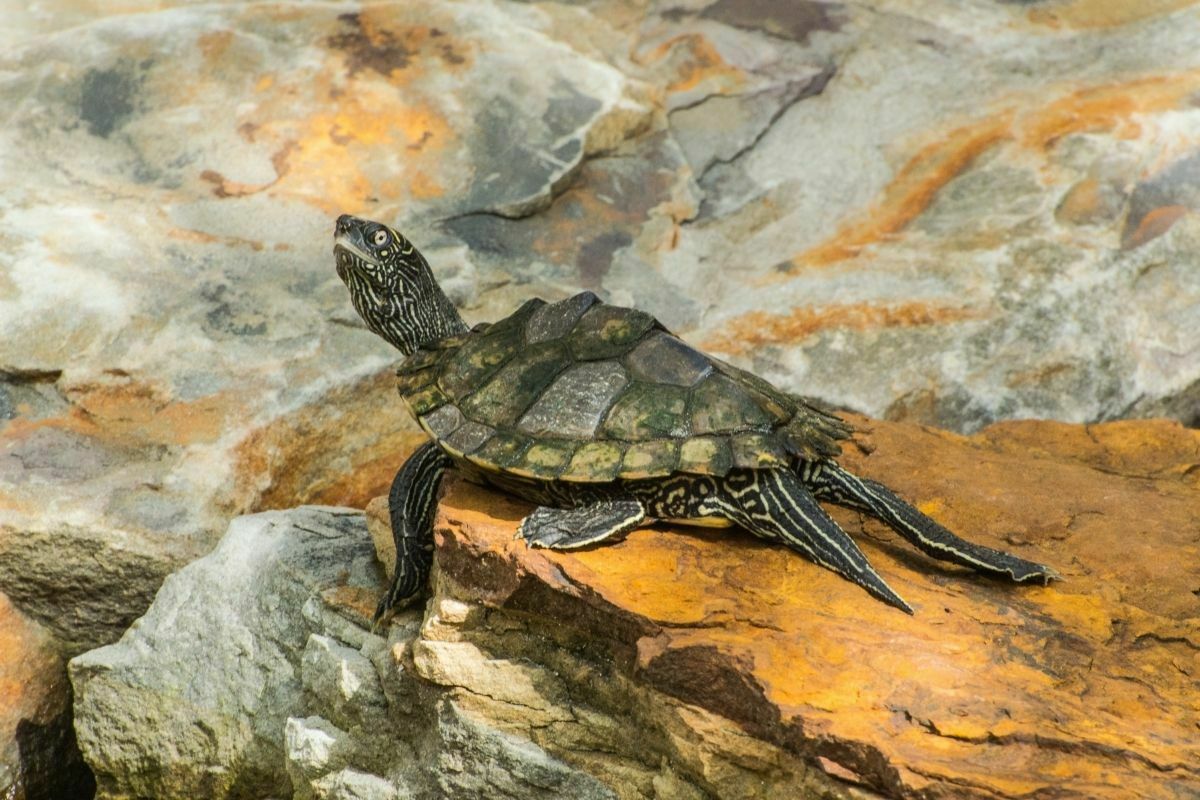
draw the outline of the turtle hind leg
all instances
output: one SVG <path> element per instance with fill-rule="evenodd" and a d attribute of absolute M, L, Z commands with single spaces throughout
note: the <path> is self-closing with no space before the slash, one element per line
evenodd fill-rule
<path fill-rule="evenodd" d="M 1039 580 L 1045 583 L 1060 576 L 1049 567 L 1022 559 L 1007 553 L 962 539 L 900 498 L 883 484 L 856 476 L 832 462 L 823 462 L 815 469 L 806 464 L 801 470 L 801 475 L 808 475 L 818 494 L 836 503 L 864 511 L 886 523 L 914 545 L 931 557 L 971 568 L 980 572 L 1022 583 Z"/>
<path fill-rule="evenodd" d="M 783 544 L 856 584 L 878 599 L 909 614 L 913 613 L 912 609 L 878 574 L 855 543 L 822 508 L 817 500 L 794 473 L 786 470 L 747 470 L 730 476 L 725 480 L 724 497 L 713 498 L 719 512 L 761 538 Z"/>
<path fill-rule="evenodd" d="M 452 463 L 449 457 L 432 442 L 428 442 L 414 452 L 395 475 L 389 494 L 389 511 L 396 552 L 396 561 L 394 575 L 387 591 L 378 604 L 373 620 L 373 629 L 394 611 L 408 605 L 420 595 L 427 585 L 433 558 L 433 523 L 439 485 L 446 470 Z"/>
<path fill-rule="evenodd" d="M 530 546 L 562 550 L 577 549 L 622 536 L 638 527 L 646 518 L 645 509 L 641 502 L 633 499 L 617 499 L 600 501 L 571 509 L 559 509 L 542 506 L 538 508 L 521 522 L 516 535 Z"/>

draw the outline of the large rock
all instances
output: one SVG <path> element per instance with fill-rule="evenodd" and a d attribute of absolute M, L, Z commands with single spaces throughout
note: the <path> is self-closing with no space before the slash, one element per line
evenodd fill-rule
<path fill-rule="evenodd" d="M 31 39 L 0 58 L 0 95 L 12 100 L 0 143 L 0 200 L 9 232 L 0 249 L 8 268 L 0 292 L 0 420 L 0 588 L 76 648 L 112 641 L 144 607 L 163 575 L 209 549 L 231 513 L 311 499 L 363 503 L 387 484 L 384 475 L 410 444 L 399 417 L 370 413 L 391 392 L 380 379 L 396 353 L 358 328 L 329 256 L 333 216 L 345 210 L 416 223 L 471 212 L 521 216 L 546 205 L 592 154 L 616 144 L 648 122 L 650 112 L 625 74 L 546 35 L 544 13 L 481 1 L 462 4 L 394 3 L 363 9 L 325 5 L 192 6 L 148 14 L 120 15 Z M 473 265 L 453 248 L 436 260 L 457 300 L 480 305 Z M 352 431 L 338 418 L 321 419 L 322 408 L 376 421 Z"/>
<path fill-rule="evenodd" d="M 917 610 L 912 618 L 882 605 L 836 575 L 743 534 L 642 530 L 617 545 L 576 553 L 531 551 L 512 539 L 515 523 L 529 508 L 461 483 L 443 501 L 438 590 L 477 608 L 455 632 L 490 657 L 550 667 L 543 697 L 566 697 L 553 706 L 624 708 L 640 733 L 596 737 L 652 768 L 660 756 L 706 791 L 722 796 L 747 796 L 741 784 L 719 784 L 696 762 L 644 698 L 671 697 L 709 718 L 735 722 L 774 758 L 814 758 L 829 774 L 891 797 L 984 797 L 1173 798 L 1200 794 L 1200 547 L 1200 434 L 1163 421 L 1081 426 L 1045 423 L 1002 423 L 969 438 L 911 426 L 863 420 L 872 431 L 842 463 L 895 488 L 925 511 L 972 539 L 1053 565 L 1065 578 L 1048 587 L 1017 587 L 938 564 L 914 552 L 887 528 L 848 511 L 835 513 L 881 573 Z M 482 675 L 466 685 L 493 716 L 511 713 L 510 726 L 565 759 L 592 746 L 562 735 L 548 715 L 514 712 L 535 704 L 524 698 L 493 699 Z M 731 756 L 698 733 L 702 751 Z M 454 663 L 434 648 L 424 660 L 434 664 Z"/>
<path fill-rule="evenodd" d="M 970 438 L 905 425 L 858 420 L 869 428 L 843 462 L 913 498 L 922 509 L 976 540 L 1055 565 L 1065 579 L 1049 587 L 1016 587 L 938 564 L 902 545 L 888 529 L 850 512 L 835 512 L 879 570 L 917 609 L 910 618 L 800 557 L 740 533 L 645 528 L 617 544 L 577 553 L 536 552 L 513 540 L 514 526 L 530 507 L 465 483 L 452 482 L 438 517 L 436 592 L 424 611 L 403 613 L 382 637 L 364 628 L 382 579 L 362 517 L 344 511 L 310 508 L 237 520 L 216 552 L 168 579 L 150 611 L 120 643 L 73 660 L 78 734 L 105 796 L 287 796 L 306 798 L 378 797 L 864 797 L 995 798 L 1047 795 L 1080 798 L 1179 798 L 1200 792 L 1200 692 L 1200 553 L 1197 549 L 1200 435 L 1162 420 L 1090 426 L 1019 422 L 993 426 Z"/>
<path fill-rule="evenodd" d="M 167 578 L 150 610 L 115 644 L 89 652 L 71 661 L 71 677 L 76 690 L 76 725 L 82 750 L 96 772 L 101 794 L 165 797 L 281 796 L 291 791 L 284 763 L 284 728 L 289 715 L 303 707 L 302 658 L 309 633 L 302 611 L 308 601 L 326 591 L 353 598 L 356 593 L 369 597 L 377 581 L 373 552 L 358 514 L 348 511 L 302 509 L 292 512 L 269 512 L 237 519 L 214 552 Z"/>
<path fill-rule="evenodd" d="M 6 9 L 0 37 L 0 217 L 0 590 L 72 654 L 116 639 L 147 606 L 165 575 L 210 550 L 233 515 L 312 502 L 360 506 L 382 491 L 419 434 L 397 409 L 389 375 L 396 353 L 360 328 L 329 262 L 331 219 L 343 211 L 393 220 L 420 244 L 470 321 L 500 316 L 534 293 L 553 299 L 584 287 L 652 311 L 684 336 L 784 385 L 857 410 L 970 431 L 992 420 L 1033 415 L 1080 421 L 1160 413 L 1193 423 L 1200 389 L 1197 166 L 1200 8 L 1195 3 L 1017 2 L 836 3 L 811 0 L 519 3 L 502 0 L 242 4 L 50 1 Z"/>
<path fill-rule="evenodd" d="M 1200 352 L 1186 332 L 1200 325 L 1194 141 L 1200 129 L 1200 55 L 1192 39 L 1200 7 L 1103 14 L 1091 4 L 934 3 L 894 13 L 888 5 L 722 0 L 673 6 L 407 2 L 194 5 L 119 14 L 64 1 L 6 16 L 0 87 L 9 114 L 0 138 L 0 206 L 8 234 L 0 244 L 0 420 L 0 588 L 76 650 L 116 639 L 168 572 L 209 549 L 232 514 L 314 501 L 361 505 L 380 491 L 414 434 L 388 400 L 389 347 L 359 328 L 328 257 L 331 218 L 346 211 L 397 221 L 422 245 L 471 319 L 497 317 L 533 293 L 555 297 L 585 286 L 649 309 L 688 337 L 793 388 L 866 412 L 971 429 L 994 419 L 1037 415 L 1082 421 L 1155 412 L 1195 419 Z"/>

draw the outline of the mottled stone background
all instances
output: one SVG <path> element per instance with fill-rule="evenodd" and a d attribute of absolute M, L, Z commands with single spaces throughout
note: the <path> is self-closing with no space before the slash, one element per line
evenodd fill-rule
<path fill-rule="evenodd" d="M 490 0 L 336 3 L 4 2 L 0 8 L 0 536 L 0 589 L 24 615 L 72 653 L 114 640 L 146 607 L 165 574 L 209 550 L 233 514 L 312 501 L 360 506 L 382 490 L 417 434 L 393 400 L 389 371 L 396 354 L 359 326 L 329 257 L 332 219 L 342 211 L 393 221 L 424 249 L 470 321 L 497 317 L 535 293 L 552 300 L 585 287 L 652 312 L 688 339 L 778 383 L 848 409 L 970 432 L 994 420 L 1043 416 L 1073 423 L 1162 414 L 1195 426 L 1200 418 L 1200 11 L 1192 0 L 863 0 L 711 0 L 515 3 Z"/>

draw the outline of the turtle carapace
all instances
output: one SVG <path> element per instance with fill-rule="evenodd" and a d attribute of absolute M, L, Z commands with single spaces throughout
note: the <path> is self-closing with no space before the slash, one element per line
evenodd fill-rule
<path fill-rule="evenodd" d="M 427 262 L 408 240 L 388 226 L 344 215 L 335 224 L 336 269 L 368 327 L 407 356 L 398 372 L 402 401 L 430 437 L 399 470 L 390 491 L 390 516 L 397 552 L 395 576 L 377 611 L 376 620 L 423 594 L 432 563 L 434 513 L 438 486 L 447 468 L 538 505 L 520 524 L 518 533 L 530 546 L 569 550 L 608 542 L 658 519 L 708 525 L 736 524 L 766 540 L 787 546 L 855 583 L 880 600 L 912 614 L 912 609 L 885 583 L 853 541 L 822 508 L 819 500 L 844 505 L 877 517 L 930 556 L 1017 582 L 1046 581 L 1055 576 L 1050 568 L 962 540 L 876 482 L 853 475 L 834 461 L 851 429 L 837 417 L 746 372 L 691 348 L 643 311 L 606 304 L 589 291 L 552 304 L 533 298 L 503 320 L 469 329 L 437 284 Z"/>

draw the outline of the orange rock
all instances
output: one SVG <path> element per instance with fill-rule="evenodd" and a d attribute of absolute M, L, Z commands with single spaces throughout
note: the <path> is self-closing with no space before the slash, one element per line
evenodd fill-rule
<path fill-rule="evenodd" d="M 49 635 L 18 612 L 4 595 L 0 593 L 0 796 L 9 800 L 40 797 L 90 797 L 95 784 L 79 755 L 71 725 L 70 691 L 64 658 Z"/>
<path fill-rule="evenodd" d="M 904 424 L 860 419 L 868 428 L 863 446 L 842 458 L 847 467 L 888 484 L 965 537 L 1055 566 L 1065 579 L 1048 587 L 1015 587 L 932 561 L 909 547 L 883 525 L 841 509 L 833 511 L 884 576 L 917 610 L 912 618 L 873 600 L 858 588 L 792 553 L 743 534 L 682 528 L 643 529 L 614 545 L 569 554 L 530 550 L 512 536 L 528 505 L 464 482 L 450 485 L 438 521 L 440 585 L 537 630 L 572 630 L 607 653 L 606 660 L 636 683 L 731 719 L 750 734 L 810 760 L 831 775 L 895 797 L 1010 797 L 1038 793 L 1087 798 L 1182 797 L 1200 790 L 1200 433 L 1163 420 L 1078 426 L 1033 421 L 1004 423 L 966 437 Z M 521 656 L 492 650 L 493 659 Z"/>
<path fill-rule="evenodd" d="M 1090 177 L 1077 182 L 1067 191 L 1055 212 L 1056 219 L 1061 222 L 1077 225 L 1096 224 L 1108 222 L 1116 218 L 1121 211 L 1125 198 L 1117 187 Z"/>
<path fill-rule="evenodd" d="M 1092 29 L 1106 29 L 1127 25 L 1174 12 L 1194 4 L 1196 0 L 1144 0 L 1134 3 L 1121 0 L 1058 0 L 1029 10 L 1028 17 L 1031 22 L 1053 28 Z"/>
<path fill-rule="evenodd" d="M 243 505 L 258 510 L 284 508 L 306 503 L 363 507 L 374 496 L 385 493 L 405 456 L 423 441 L 424 435 L 397 407 L 394 371 L 390 367 L 346 387 L 334 389 L 318 403 L 282 417 L 249 436 L 238 448 L 239 474 L 264 476 L 256 498 L 239 498 Z M 346 419 L 358 420 L 351 426 Z"/>

